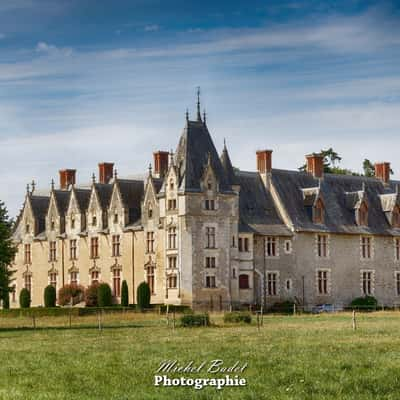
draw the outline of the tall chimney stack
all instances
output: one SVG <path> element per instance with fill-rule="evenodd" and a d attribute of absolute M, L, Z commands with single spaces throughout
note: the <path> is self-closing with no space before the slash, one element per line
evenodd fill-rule
<path fill-rule="evenodd" d="M 110 181 L 113 177 L 113 171 L 114 163 L 103 162 L 98 164 L 99 170 L 99 183 L 106 184 L 110 182 Z"/>
<path fill-rule="evenodd" d="M 154 174 L 155 176 L 160 178 L 164 177 L 168 170 L 169 162 L 169 152 L 165 151 L 158 151 L 153 153 L 154 163 Z"/>
<path fill-rule="evenodd" d="M 375 163 L 375 177 L 379 179 L 385 183 L 385 184 L 389 182 L 390 178 L 390 170 L 391 170 L 390 166 L 390 162 L 382 162 L 378 163 Z"/>
<path fill-rule="evenodd" d="M 65 190 L 71 185 L 74 185 L 76 182 L 76 170 L 74 169 L 64 169 L 59 171 L 60 183 L 60 189 Z"/>
<path fill-rule="evenodd" d="M 257 160 L 257 169 L 260 174 L 263 174 L 270 173 L 272 169 L 272 150 L 261 150 L 256 152 Z"/>
<path fill-rule="evenodd" d="M 316 178 L 322 178 L 324 169 L 324 157 L 322 154 L 318 153 L 311 153 L 313 154 L 306 155 L 307 165 L 307 172 L 311 174 Z"/>

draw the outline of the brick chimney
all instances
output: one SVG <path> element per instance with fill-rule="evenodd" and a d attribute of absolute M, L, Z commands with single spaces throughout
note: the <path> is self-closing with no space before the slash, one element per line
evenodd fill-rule
<path fill-rule="evenodd" d="M 263 174 L 270 173 L 272 169 L 272 150 L 261 150 L 256 152 L 257 158 L 257 169 L 260 174 Z"/>
<path fill-rule="evenodd" d="M 381 162 L 379 163 L 375 163 L 375 177 L 381 180 L 385 183 L 388 183 L 390 179 L 390 170 L 391 170 L 390 166 L 390 162 Z"/>
<path fill-rule="evenodd" d="M 322 154 L 318 153 L 313 153 L 309 155 L 306 155 L 307 165 L 307 172 L 311 174 L 316 178 L 320 178 L 323 176 L 324 166 L 324 157 Z"/>
<path fill-rule="evenodd" d="M 60 189 L 65 190 L 66 188 L 67 190 L 70 185 L 74 185 L 76 182 L 76 170 L 74 169 L 65 169 L 59 171 L 60 183 Z"/>
<path fill-rule="evenodd" d="M 99 183 L 103 183 L 104 184 L 109 183 L 109 182 L 113 177 L 113 171 L 114 163 L 103 162 L 98 164 L 99 170 Z"/>
<path fill-rule="evenodd" d="M 169 160 L 169 152 L 163 151 L 158 151 L 153 153 L 154 161 L 154 175 L 157 177 L 164 177 L 168 170 Z"/>

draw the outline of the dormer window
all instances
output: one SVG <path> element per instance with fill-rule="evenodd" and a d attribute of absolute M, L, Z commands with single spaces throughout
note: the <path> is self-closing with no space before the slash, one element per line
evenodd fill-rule
<path fill-rule="evenodd" d="M 118 222 L 118 215 L 116 212 L 114 215 L 114 224 L 117 224 Z"/>
<path fill-rule="evenodd" d="M 71 218 L 71 229 L 74 229 L 75 227 L 75 218 L 73 215 Z"/>
<path fill-rule="evenodd" d="M 30 232 L 30 225 L 28 224 L 26 224 L 25 231 L 27 234 Z"/>
<path fill-rule="evenodd" d="M 363 226 L 367 226 L 368 224 L 368 207 L 365 201 L 361 203 L 361 204 L 358 211 L 358 225 Z"/>
<path fill-rule="evenodd" d="M 176 210 L 177 206 L 177 200 L 175 199 L 171 199 L 169 200 L 168 201 L 168 210 Z"/>
<path fill-rule="evenodd" d="M 208 190 L 212 190 L 212 183 L 210 179 L 207 183 L 207 186 Z"/>
<path fill-rule="evenodd" d="M 97 218 L 94 214 L 94 216 L 92 216 L 92 226 L 97 226 Z"/>
<path fill-rule="evenodd" d="M 153 216 L 153 211 L 151 207 L 151 205 L 148 209 L 148 219 L 151 219 Z"/>
<path fill-rule="evenodd" d="M 51 220 L 51 230 L 54 231 L 55 229 L 55 224 L 54 220 Z"/>
<path fill-rule="evenodd" d="M 321 199 L 318 199 L 314 207 L 313 208 L 313 222 L 316 224 L 323 224 L 324 222 L 324 205 Z"/>
<path fill-rule="evenodd" d="M 173 190 L 174 188 L 174 184 L 173 180 L 170 180 L 169 185 L 170 190 Z"/>
<path fill-rule="evenodd" d="M 215 200 L 211 199 L 207 199 L 206 201 L 205 199 L 205 209 L 208 210 L 215 210 Z"/>

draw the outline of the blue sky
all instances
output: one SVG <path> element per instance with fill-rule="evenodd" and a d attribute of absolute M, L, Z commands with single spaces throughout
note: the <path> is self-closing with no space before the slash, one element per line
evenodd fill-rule
<path fill-rule="evenodd" d="M 209 128 L 220 151 L 225 137 L 234 164 L 243 169 L 254 170 L 256 149 L 272 147 L 274 167 L 295 169 L 303 163 L 305 154 L 331 146 L 343 156 L 342 167 L 360 170 L 364 157 L 376 161 L 391 161 L 396 177 L 400 177 L 400 163 L 398 155 L 400 123 L 400 8 L 397 2 L 340 1 L 176 1 L 0 0 L 0 199 L 4 200 L 12 215 L 16 214 L 23 201 L 26 183 L 35 178 L 40 188 L 48 189 L 51 178 L 57 179 L 59 168 L 77 168 L 79 183 L 88 182 L 99 161 L 115 161 L 120 176 L 144 173 L 154 150 L 175 148 L 184 123 L 184 114 L 187 106 L 193 116 L 195 107 L 195 87 L 201 86 L 203 104 L 207 111 Z"/>

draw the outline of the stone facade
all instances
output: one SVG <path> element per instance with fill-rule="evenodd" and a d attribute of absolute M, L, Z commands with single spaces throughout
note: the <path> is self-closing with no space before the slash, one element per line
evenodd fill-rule
<path fill-rule="evenodd" d="M 320 304 L 348 305 L 353 298 L 369 294 L 376 297 L 381 304 L 391 306 L 400 303 L 400 198 L 397 183 L 389 180 L 388 163 L 377 164 L 376 178 L 340 176 L 323 173 L 323 158 L 317 154 L 307 155 L 307 172 L 285 171 L 272 168 L 272 150 L 257 151 L 257 172 L 245 172 L 233 169 L 226 146 L 220 157 L 217 153 L 206 124 L 198 109 L 197 121 L 187 120 L 175 154 L 159 151 L 154 154 L 154 167 L 143 180 L 121 179 L 113 171 L 113 163 L 99 163 L 99 181 L 86 186 L 76 185 L 75 170 L 60 170 L 60 188 L 56 190 L 53 183 L 49 194 L 39 194 L 33 185 L 27 192 L 23 208 L 17 220 L 14 235 L 18 250 L 13 267 L 16 271 L 15 291 L 10 305 L 17 308 L 19 291 L 26 286 L 30 290 L 33 306 L 42 305 L 44 288 L 50 283 L 59 288 L 70 282 L 86 286 L 94 282 L 108 282 L 113 289 L 115 303 L 120 302 L 120 287 L 122 280 L 126 280 L 129 288 L 130 303 L 135 303 L 137 286 L 146 280 L 152 288 L 152 304 L 188 305 L 196 308 L 219 309 L 252 304 L 264 304 L 267 308 L 280 301 L 291 300 L 307 308 Z"/>

